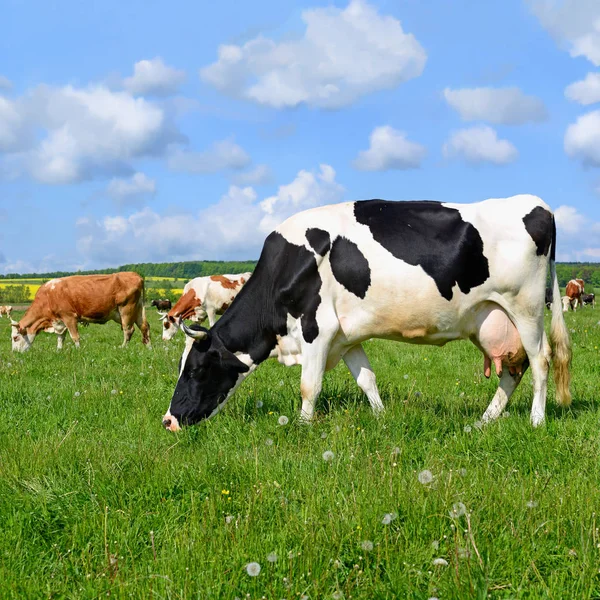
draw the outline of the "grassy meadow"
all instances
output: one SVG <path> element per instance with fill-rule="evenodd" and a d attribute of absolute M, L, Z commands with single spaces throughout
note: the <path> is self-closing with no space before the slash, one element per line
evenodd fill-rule
<path fill-rule="evenodd" d="M 8 319 L 0 321 L 0 598 L 206 598 L 331 599 L 600 598 L 600 371 L 600 307 L 566 314 L 574 345 L 572 409 L 558 410 L 550 384 L 546 426 L 534 431 L 528 422 L 532 391 L 530 370 L 499 421 L 480 429 L 478 421 L 497 388 L 497 377 L 483 378 L 483 356 L 468 342 L 451 343 L 441 349 L 380 341 L 365 343 L 387 412 L 377 420 L 342 362 L 326 379 L 313 426 L 299 426 L 299 370 L 268 361 L 246 380 L 224 412 L 210 421 L 171 435 L 160 425 L 173 391 L 183 344 L 181 333 L 170 344 L 162 343 L 157 315 L 149 311 L 154 349 L 143 348 L 138 330 L 126 350 L 118 347 L 123 337 L 116 323 L 81 328 L 82 348 L 77 351 L 68 337 L 63 352 L 57 353 L 55 335 L 40 334 L 27 354 L 12 354 Z"/>

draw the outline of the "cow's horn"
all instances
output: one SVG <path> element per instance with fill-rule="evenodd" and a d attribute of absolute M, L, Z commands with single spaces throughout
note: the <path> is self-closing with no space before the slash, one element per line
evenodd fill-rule
<path fill-rule="evenodd" d="M 15 321 L 11 318 L 11 325 L 13 326 L 17 326 L 17 327 L 19 326 L 19 322 Z"/>
<path fill-rule="evenodd" d="M 160 313 L 159 311 L 159 320 L 163 321 L 168 315 L 168 313 Z"/>
<path fill-rule="evenodd" d="M 182 329 L 186 335 L 195 340 L 199 341 L 207 338 L 208 334 L 208 330 L 203 328 L 199 330 L 191 329 L 184 323 L 182 319 L 180 319 L 179 324 Z"/>

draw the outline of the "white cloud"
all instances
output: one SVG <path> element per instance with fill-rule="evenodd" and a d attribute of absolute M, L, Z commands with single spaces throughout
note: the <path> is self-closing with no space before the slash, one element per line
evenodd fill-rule
<path fill-rule="evenodd" d="M 302 104 L 322 108 L 338 108 L 350 104 L 361 96 L 379 90 L 390 89 L 421 74 L 426 61 L 426 53 L 414 36 L 403 31 L 400 21 L 390 16 L 380 15 L 375 8 L 364 0 L 351 0 L 345 10 L 336 7 L 307 9 L 302 14 L 306 29 L 302 38 L 294 41 L 278 42 L 260 36 L 242 45 L 221 45 L 218 50 L 218 61 L 200 70 L 201 78 L 223 92 L 277 108 L 293 107 Z"/>
<path fill-rule="evenodd" d="M 596 66 L 600 66 L 600 3 L 596 0 L 527 0 L 533 12 L 539 20 L 544 28 L 546 28 L 559 44 L 564 45 L 572 57 L 584 57 Z"/>
<path fill-rule="evenodd" d="M 518 87 L 500 88 L 483 87 L 479 88 L 469 88 L 453 90 L 449 88 L 444 89 L 444 96 L 449 105 L 456 110 L 464 121 L 486 121 L 496 124 L 519 125 L 528 122 L 537 122 L 545 120 L 547 116 L 546 108 L 541 100 L 533 96 L 527 96 Z"/>
<path fill-rule="evenodd" d="M 10 91 L 12 88 L 12 84 L 10 80 L 4 76 L 0 74 L 0 91 Z"/>
<path fill-rule="evenodd" d="M 459 130 L 453 133 L 449 139 L 443 146 L 443 153 L 446 158 L 461 158 L 470 163 L 475 164 L 488 162 L 500 165 L 510 163 L 518 158 L 518 150 L 507 140 L 498 139 L 496 131 L 488 126 L 476 126 L 470 128 Z"/>
<path fill-rule="evenodd" d="M 250 157 L 242 147 L 237 144 L 230 138 L 214 143 L 209 150 L 202 152 L 197 152 L 186 150 L 177 150 L 169 157 L 168 165 L 171 170 L 198 174 L 205 173 L 213 173 L 221 170 L 230 169 L 238 170 L 247 166 L 251 161 Z"/>
<path fill-rule="evenodd" d="M 580 116 L 575 123 L 570 125 L 567 129 L 564 140 L 564 147 L 567 154 L 574 158 L 579 158 L 586 165 L 591 166 L 600 167 L 600 110 L 596 110 Z"/>
<path fill-rule="evenodd" d="M 558 230 L 566 234 L 577 234 L 581 232 L 588 219 L 581 215 L 575 207 L 566 205 L 561 205 L 554 212 L 556 225 Z"/>
<path fill-rule="evenodd" d="M 110 182 L 107 189 L 108 194 L 120 205 L 131 205 L 136 204 L 142 201 L 148 196 L 154 195 L 156 191 L 156 182 L 141 172 L 137 172 L 130 178 L 113 178 Z"/>
<path fill-rule="evenodd" d="M 577 102 L 583 105 L 588 105 L 600 102 L 600 73 L 594 72 L 589 72 L 585 79 L 570 84 L 565 90 L 565 96 L 569 99 Z"/>
<path fill-rule="evenodd" d="M 104 266 L 143 261 L 184 260 L 206 258 L 220 259 L 257 257 L 266 235 L 274 228 L 292 214 L 310 207 L 340 201 L 343 193 L 343 188 L 335 179 L 335 172 L 329 165 L 321 165 L 319 172 L 300 171 L 292 183 L 280 187 L 276 195 L 259 202 L 257 192 L 251 187 L 231 186 L 218 202 L 195 214 L 160 214 L 147 207 L 127 217 L 119 216 L 108 216 L 97 221 L 88 218 L 78 221 L 79 236 L 78 248 L 88 264 Z"/>
<path fill-rule="evenodd" d="M 8 152 L 20 150 L 30 142 L 30 136 L 27 131 L 25 121 L 19 110 L 19 106 L 14 102 L 4 97 L 0 96 L 0 152 Z"/>
<path fill-rule="evenodd" d="M 264 185 L 272 181 L 272 175 L 271 171 L 267 165 L 258 165 L 249 171 L 236 174 L 232 177 L 232 181 L 238 186 L 255 185 Z"/>
<path fill-rule="evenodd" d="M 102 176 L 130 174 L 133 170 L 129 164 L 135 158 L 162 155 L 170 143 L 182 141 L 183 137 L 177 130 L 161 107 L 142 98 L 135 98 L 126 92 L 113 92 L 102 86 L 91 86 L 87 88 L 40 86 L 12 103 L 12 111 L 16 110 L 20 124 L 14 130 L 19 131 L 19 143 L 23 146 L 26 140 L 31 140 L 30 148 L 12 156 L 12 168 L 31 175 L 41 183 L 64 184 Z M 8 120 L 0 116 L 0 139 L 6 138 L 1 123 L 11 123 L 10 113 Z M 39 140 L 33 145 L 34 133 Z M 13 153 L 20 149 L 12 147 Z M 8 102 L 0 97 L 0 102 Z"/>
<path fill-rule="evenodd" d="M 134 95 L 168 96 L 176 93 L 179 87 L 185 80 L 186 76 L 185 72 L 166 65 L 160 57 L 149 60 L 143 60 L 135 63 L 133 76 L 126 78 L 123 83 L 125 89 Z"/>
<path fill-rule="evenodd" d="M 404 132 L 396 130 L 390 126 L 381 126 L 375 128 L 370 136 L 370 146 L 368 150 L 361 151 L 353 163 L 355 168 L 365 171 L 384 171 L 394 169 L 405 170 L 419 167 L 427 152 L 425 147 L 417 143 L 407 140 Z"/>

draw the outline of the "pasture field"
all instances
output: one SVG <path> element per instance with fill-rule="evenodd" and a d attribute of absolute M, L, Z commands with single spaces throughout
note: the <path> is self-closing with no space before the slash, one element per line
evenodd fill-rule
<path fill-rule="evenodd" d="M 77 352 L 69 338 L 62 353 L 56 352 L 56 336 L 41 333 L 28 354 L 12 354 L 8 321 L 0 318 L 0 598 L 149 598 L 390 599 L 540 598 L 573 599 L 600 598 L 600 371 L 600 310 L 587 309 L 566 315 L 574 346 L 572 409 L 557 409 L 550 384 L 546 425 L 534 431 L 530 425 L 531 375 L 529 370 L 509 405 L 506 417 L 480 429 L 478 421 L 497 387 L 497 378 L 484 379 L 482 355 L 468 342 L 460 342 L 437 348 L 378 341 L 364 344 L 376 372 L 386 413 L 376 419 L 343 363 L 326 376 L 314 425 L 299 426 L 299 370 L 268 361 L 244 382 L 224 412 L 210 421 L 173 435 L 160 425 L 173 391 L 184 338 L 180 334 L 168 345 L 160 340 L 160 326 L 150 317 L 154 348 L 143 348 L 137 329 L 128 349 L 119 349 L 122 335 L 115 323 L 81 328 L 82 348 Z M 258 576 L 249 576 L 246 566 L 255 562 L 261 566 Z"/>

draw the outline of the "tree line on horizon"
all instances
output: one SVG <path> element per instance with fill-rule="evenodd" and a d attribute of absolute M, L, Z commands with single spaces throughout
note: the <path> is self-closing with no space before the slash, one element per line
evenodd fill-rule
<path fill-rule="evenodd" d="M 124 271 L 133 271 L 138 273 L 143 277 L 165 277 L 187 281 L 196 277 L 227 273 L 236 274 L 254 270 L 257 260 L 247 260 L 245 261 L 193 261 L 162 263 L 142 263 L 126 264 L 116 268 L 73 272 L 59 271 L 44 273 L 10 274 L 0 275 L 0 282 L 4 279 L 49 279 L 74 275 L 101 274 L 109 274 Z M 556 263 L 557 276 L 561 287 L 565 286 L 570 279 L 580 278 L 591 287 L 600 287 L 600 263 L 580 262 Z"/>

